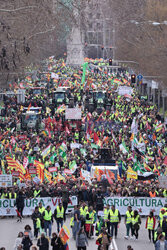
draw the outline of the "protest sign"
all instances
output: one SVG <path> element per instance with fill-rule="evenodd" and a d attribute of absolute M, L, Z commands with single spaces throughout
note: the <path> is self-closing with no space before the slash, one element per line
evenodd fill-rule
<path fill-rule="evenodd" d="M 0 187 L 4 187 L 2 188 L 8 187 L 12 187 L 12 175 L 0 175 Z"/>
<path fill-rule="evenodd" d="M 159 179 L 159 186 L 160 188 L 164 188 L 167 189 L 167 176 L 159 176 L 158 181 Z"/>
<path fill-rule="evenodd" d="M 159 212 L 162 207 L 167 203 L 167 199 L 165 198 L 158 197 L 154 198 L 146 197 L 137 197 L 139 198 L 131 197 L 106 197 L 104 200 L 105 207 L 108 203 L 110 206 L 115 205 L 116 209 L 118 209 L 119 210 L 121 215 L 125 215 L 127 210 L 128 205 L 129 206 L 132 206 L 132 209 L 138 211 L 140 215 L 149 215 L 150 211 L 154 211 L 155 216 L 156 215 L 159 215 Z"/>
<path fill-rule="evenodd" d="M 65 113 L 65 119 L 68 120 L 81 120 L 81 108 L 66 108 Z"/>
<path fill-rule="evenodd" d="M 133 93 L 133 88 L 126 86 L 119 86 L 117 90 L 118 91 L 118 95 L 122 95 L 120 96 L 124 95 L 128 95 L 131 96 Z"/>
<path fill-rule="evenodd" d="M 25 206 L 23 211 L 23 215 L 32 215 L 33 212 L 36 206 L 38 206 L 39 202 L 42 202 L 42 205 L 45 207 L 50 206 L 52 211 L 53 212 L 61 200 L 61 198 L 57 198 L 47 197 L 45 198 L 40 198 L 26 199 L 25 202 Z M 17 215 L 15 205 L 15 199 L 0 199 L 0 216 L 10 216 Z M 67 213 L 69 213 L 73 211 L 75 205 L 77 205 L 77 197 L 75 196 L 73 196 L 69 198 L 69 205 L 68 203 Z"/>

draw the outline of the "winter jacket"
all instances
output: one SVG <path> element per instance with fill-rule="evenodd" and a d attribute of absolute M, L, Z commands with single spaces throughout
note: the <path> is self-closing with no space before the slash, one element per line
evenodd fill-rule
<path fill-rule="evenodd" d="M 48 239 L 44 237 L 40 237 L 37 242 L 37 246 L 39 247 L 39 250 L 49 250 L 49 243 Z"/>
<path fill-rule="evenodd" d="M 62 243 L 60 238 L 55 237 L 51 239 L 51 246 L 53 247 L 52 250 L 64 250 L 64 247 Z"/>
<path fill-rule="evenodd" d="M 88 243 L 87 237 L 85 233 L 80 233 L 82 234 L 77 234 L 76 239 L 76 247 L 84 247 L 87 245 L 85 244 L 89 244 Z"/>
<path fill-rule="evenodd" d="M 160 250 L 160 240 L 158 240 L 155 244 L 155 250 Z M 167 250 L 167 241 L 165 239 L 164 243 L 165 241 L 165 245 L 164 250 Z"/>
<path fill-rule="evenodd" d="M 29 237 L 24 237 L 22 241 L 23 249 L 24 250 L 30 250 L 31 245 L 32 247 L 32 242 Z"/>

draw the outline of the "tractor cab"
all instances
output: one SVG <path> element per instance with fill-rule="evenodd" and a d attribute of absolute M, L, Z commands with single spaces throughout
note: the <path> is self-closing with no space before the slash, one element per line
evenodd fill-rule
<path fill-rule="evenodd" d="M 35 111 L 27 111 L 26 113 L 22 113 L 21 116 L 21 129 L 36 129 L 40 127 L 42 118 L 40 113 L 36 113 Z"/>

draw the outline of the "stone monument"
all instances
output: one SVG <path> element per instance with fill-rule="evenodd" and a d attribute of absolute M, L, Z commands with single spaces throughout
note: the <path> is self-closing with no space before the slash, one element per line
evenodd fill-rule
<path fill-rule="evenodd" d="M 83 46 L 81 30 L 80 25 L 80 18 L 78 10 L 75 10 L 74 13 L 75 19 L 76 21 L 74 25 L 68 38 L 67 39 L 67 59 L 66 63 L 72 65 L 80 65 L 84 63 L 84 50 Z"/>

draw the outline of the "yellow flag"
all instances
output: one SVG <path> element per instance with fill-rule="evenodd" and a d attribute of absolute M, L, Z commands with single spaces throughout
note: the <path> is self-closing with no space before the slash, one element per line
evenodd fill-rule
<path fill-rule="evenodd" d="M 127 174 L 127 179 L 138 179 L 138 177 L 137 172 L 133 171 L 131 167 L 128 167 Z"/>

